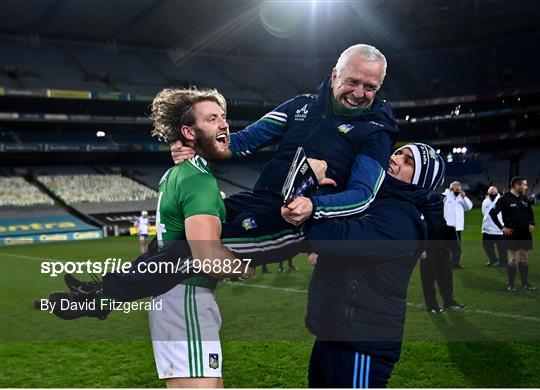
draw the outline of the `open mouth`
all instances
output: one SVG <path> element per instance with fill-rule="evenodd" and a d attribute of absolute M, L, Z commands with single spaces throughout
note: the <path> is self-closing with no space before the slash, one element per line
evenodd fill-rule
<path fill-rule="evenodd" d="M 216 135 L 216 142 L 222 146 L 228 146 L 229 142 L 229 135 L 228 131 L 224 131 L 222 132 L 221 132 Z"/>
<path fill-rule="evenodd" d="M 345 95 L 343 99 L 349 107 L 353 108 L 357 108 L 360 107 L 361 102 L 358 101 L 349 95 Z"/>

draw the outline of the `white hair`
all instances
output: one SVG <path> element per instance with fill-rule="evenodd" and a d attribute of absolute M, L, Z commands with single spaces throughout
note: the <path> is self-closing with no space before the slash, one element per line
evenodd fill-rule
<path fill-rule="evenodd" d="M 456 187 L 462 187 L 461 183 L 459 181 L 455 181 L 451 183 L 449 187 L 451 188 Z"/>
<path fill-rule="evenodd" d="M 361 56 L 364 60 L 369 61 L 377 61 L 383 63 L 383 72 L 381 80 L 381 85 L 385 77 L 387 66 L 387 61 L 384 55 L 376 48 L 372 46 L 365 44 L 356 44 L 344 50 L 340 55 L 335 66 L 336 71 L 339 73 L 346 68 L 349 60 L 351 56 L 357 54 Z"/>

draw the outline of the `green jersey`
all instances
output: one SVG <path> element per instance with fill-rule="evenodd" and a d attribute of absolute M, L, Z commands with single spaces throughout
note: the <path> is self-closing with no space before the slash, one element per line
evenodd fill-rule
<path fill-rule="evenodd" d="M 161 247 L 174 239 L 183 235 L 185 231 L 185 219 L 194 215 L 211 215 L 219 217 L 220 221 L 224 222 L 226 214 L 226 209 L 215 178 L 206 161 L 201 156 L 197 156 L 168 170 L 161 179 L 159 185 L 159 195 L 156 214 L 156 229 L 158 244 Z M 214 289 L 218 280 L 202 274 L 187 278 L 182 284 L 191 285 Z"/>

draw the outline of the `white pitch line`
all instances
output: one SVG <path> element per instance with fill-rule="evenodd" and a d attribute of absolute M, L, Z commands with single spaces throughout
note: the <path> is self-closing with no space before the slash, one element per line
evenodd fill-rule
<path fill-rule="evenodd" d="M 6 253 L 2 253 L 0 250 L 0 258 L 2 258 L 5 256 L 17 258 L 35 260 L 39 260 L 58 261 L 71 261 L 69 260 L 59 260 L 47 258 L 39 257 L 25 255 L 21 255 Z"/>
<path fill-rule="evenodd" d="M 536 317 L 519 315 L 520 314 L 513 314 L 507 313 L 497 312 L 486 310 L 467 309 L 464 313 L 468 312 L 490 316 L 496 317 L 516 319 L 529 321 L 540 322 L 540 318 Z M 305 293 L 309 292 L 306 290 L 290 288 L 284 288 L 264 285 L 230 282 L 224 282 L 223 283 L 230 285 L 246 287 L 264 289 L 274 290 L 278 291 L 300 293 Z M 408 306 L 416 308 L 424 308 L 423 304 L 408 302 L 407 303 Z"/>
<path fill-rule="evenodd" d="M 498 312 L 487 310 L 467 309 L 466 312 L 468 312 L 490 316 L 494 317 L 505 318 L 529 321 L 540 322 L 540 318 L 536 317 L 508 313 Z M 298 289 L 263 285 L 223 281 L 223 283 L 228 285 L 271 290 L 286 292 L 301 293 L 306 294 L 308 291 L 304 289 Z M 0 253 L 0 257 L 6 255 L 10 257 L 20 258 L 34 260 L 48 260 L 53 261 L 54 259 L 43 258 L 39 257 L 6 253 Z M 420 308 L 425 306 L 421 304 L 408 302 L 407 305 L 411 307 Z M 59 262 L 63 260 L 55 260 Z"/>
<path fill-rule="evenodd" d="M 308 291 L 307 290 L 290 288 L 278 287 L 264 285 L 256 284 L 239 283 L 237 282 L 223 281 L 222 283 L 234 286 L 238 286 L 255 288 L 273 290 L 285 292 L 303 293 L 307 293 Z"/>

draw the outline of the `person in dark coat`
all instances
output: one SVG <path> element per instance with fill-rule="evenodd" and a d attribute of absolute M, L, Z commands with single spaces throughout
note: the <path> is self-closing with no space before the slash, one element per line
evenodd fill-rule
<path fill-rule="evenodd" d="M 411 275 L 420 255 L 425 250 L 425 242 L 444 226 L 442 197 L 433 190 L 442 184 L 444 176 L 444 162 L 429 145 L 415 143 L 407 145 L 397 150 L 391 157 L 387 174 L 375 200 L 368 210 L 359 216 L 345 220 L 333 220 L 310 224 L 304 228 L 306 235 L 318 256 L 309 288 L 306 321 L 306 326 L 317 337 L 313 347 L 309 369 L 309 387 L 386 387 L 394 365 L 399 359 L 405 322 L 407 290 Z M 313 262 L 316 255 L 309 255 Z"/>

